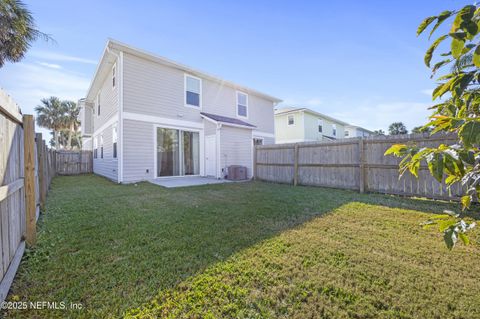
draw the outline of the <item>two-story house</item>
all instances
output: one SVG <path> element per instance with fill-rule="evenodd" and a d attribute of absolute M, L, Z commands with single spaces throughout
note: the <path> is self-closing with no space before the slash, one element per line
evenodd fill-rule
<path fill-rule="evenodd" d="M 132 47 L 109 39 L 85 98 L 80 100 L 83 144 L 84 149 L 93 150 L 93 172 L 115 181 L 125 183 L 175 176 L 211 176 L 224 178 L 230 165 L 239 165 L 247 167 L 247 176 L 252 177 L 253 144 L 274 144 L 274 106 L 282 100 L 208 74 L 159 56 Z"/>
<path fill-rule="evenodd" d="M 347 125 L 349 126 L 345 126 L 345 136 L 346 138 L 351 137 L 367 137 L 373 135 L 373 132 L 364 128 L 357 126 L 351 125 Z"/>
<path fill-rule="evenodd" d="M 338 120 L 326 115 L 314 111 L 307 108 L 283 108 L 275 111 L 275 136 L 277 144 L 315 141 L 339 139 L 345 137 L 345 127 L 349 125 L 348 123 Z"/>

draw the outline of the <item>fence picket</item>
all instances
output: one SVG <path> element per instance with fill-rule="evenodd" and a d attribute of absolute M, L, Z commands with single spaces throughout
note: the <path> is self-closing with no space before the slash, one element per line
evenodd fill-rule
<path fill-rule="evenodd" d="M 463 191 L 461 186 L 455 185 L 449 190 L 444 183 L 439 183 L 429 174 L 428 169 L 424 164 L 421 168 L 418 179 L 406 174 L 400 178 L 398 171 L 399 159 L 392 156 L 383 156 L 384 152 L 393 144 L 411 142 L 416 143 L 420 146 L 437 146 L 441 144 L 453 144 L 456 140 L 455 135 L 437 134 L 430 136 L 423 134 L 413 134 L 401 136 L 388 136 L 344 139 L 336 141 L 256 146 L 254 167 L 256 172 L 255 179 L 283 183 L 341 188 L 401 195 L 416 196 L 439 199 L 456 200 L 460 197 Z"/>

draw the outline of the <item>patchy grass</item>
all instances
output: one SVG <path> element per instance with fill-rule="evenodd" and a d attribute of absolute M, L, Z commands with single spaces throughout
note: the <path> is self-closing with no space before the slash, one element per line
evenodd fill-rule
<path fill-rule="evenodd" d="M 55 178 L 47 203 L 47 212 L 40 222 L 38 246 L 24 257 L 9 299 L 24 301 L 63 301 L 83 304 L 83 310 L 18 310 L 5 313 L 8 318 L 70 317 L 89 318 L 143 317 L 232 318 L 377 318 L 480 318 L 480 290 L 475 274 L 480 271 L 478 233 L 472 234 L 473 244 L 467 247 L 461 245 L 451 252 L 446 249 L 437 230 L 423 230 L 418 225 L 432 213 L 457 207 L 442 203 L 328 189 L 259 183 L 237 183 L 176 189 L 165 189 L 146 183 L 135 185 L 116 185 L 96 176 Z"/>

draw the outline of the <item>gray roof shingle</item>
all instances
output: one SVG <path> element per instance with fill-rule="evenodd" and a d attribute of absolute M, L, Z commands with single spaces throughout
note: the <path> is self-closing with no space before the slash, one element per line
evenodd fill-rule
<path fill-rule="evenodd" d="M 200 114 L 213 120 L 217 122 L 222 122 L 220 123 L 239 125 L 253 128 L 257 127 L 253 125 L 239 119 L 227 117 L 209 113 L 201 112 Z"/>

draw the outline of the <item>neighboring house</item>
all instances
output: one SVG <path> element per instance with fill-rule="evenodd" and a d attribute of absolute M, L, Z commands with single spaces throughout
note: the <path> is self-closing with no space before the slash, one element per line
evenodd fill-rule
<path fill-rule="evenodd" d="M 94 151 L 93 172 L 118 182 L 127 183 L 164 177 L 189 175 L 225 177 L 229 165 L 241 165 L 247 167 L 247 176 L 252 177 L 253 144 L 274 144 L 274 106 L 282 100 L 246 87 L 207 74 L 183 65 L 109 39 L 85 99 L 78 101 L 81 108 L 83 147 Z"/>
<path fill-rule="evenodd" d="M 373 132 L 364 128 L 352 125 L 347 125 L 349 126 L 345 126 L 345 136 L 346 138 L 351 137 L 367 137 L 374 134 L 373 133 Z"/>
<path fill-rule="evenodd" d="M 314 111 L 307 108 L 284 108 L 275 111 L 275 138 L 277 144 L 286 143 L 306 142 L 311 141 L 330 140 L 344 138 L 345 126 L 348 126 L 349 124 L 331 117 Z"/>

